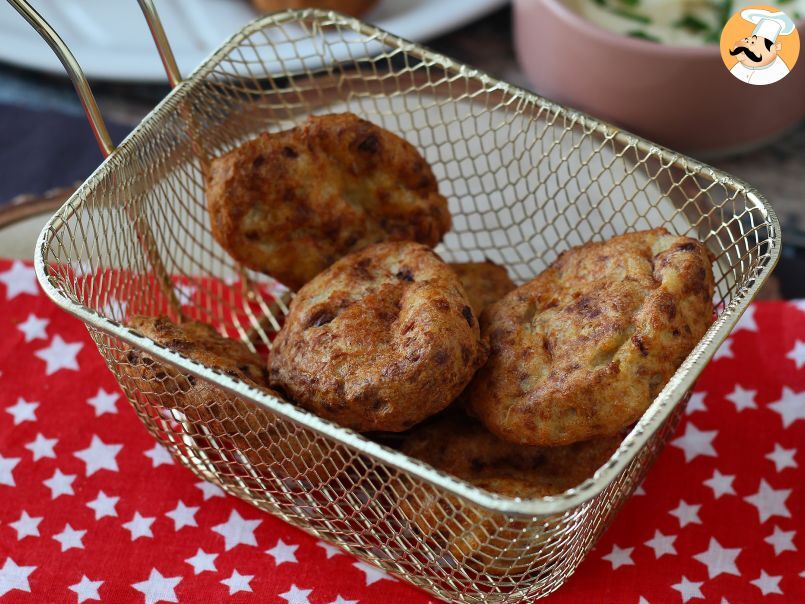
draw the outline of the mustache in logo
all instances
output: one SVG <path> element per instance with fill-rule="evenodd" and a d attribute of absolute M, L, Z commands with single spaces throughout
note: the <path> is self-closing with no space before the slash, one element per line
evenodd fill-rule
<path fill-rule="evenodd" d="M 755 62 L 759 62 L 763 59 L 761 56 L 754 53 L 744 46 L 740 46 L 728 52 L 732 56 L 738 55 L 743 52 L 751 61 Z"/>

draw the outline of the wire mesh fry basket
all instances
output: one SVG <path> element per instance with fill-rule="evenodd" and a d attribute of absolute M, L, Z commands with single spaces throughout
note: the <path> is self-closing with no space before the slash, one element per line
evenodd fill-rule
<path fill-rule="evenodd" d="M 518 602 L 543 596 L 558 588 L 576 568 L 644 476 L 677 425 L 690 387 L 776 264 L 781 236 L 774 212 L 759 193 L 729 175 L 512 86 L 359 21 L 330 12 L 307 10 L 276 13 L 246 26 L 181 83 L 150 1 L 141 1 L 175 88 L 114 151 L 89 93 L 77 84 L 107 158 L 46 225 L 36 246 L 35 265 L 42 287 L 55 302 L 82 320 L 147 430 L 192 472 L 255 505 L 451 602 Z M 702 240 L 715 255 L 717 320 L 605 466 L 580 486 L 558 496 L 526 500 L 493 495 L 451 477 L 379 443 L 321 419 L 246 383 L 197 363 L 126 328 L 127 318 L 138 313 L 204 321 L 256 348 L 268 347 L 287 310 L 287 296 L 280 296 L 269 277 L 238 267 L 211 237 L 203 181 L 204 164 L 260 132 L 286 129 L 313 115 L 349 110 L 415 143 L 432 166 L 453 215 L 453 228 L 437 251 L 448 261 L 492 260 L 506 265 L 516 282 L 528 281 L 568 247 L 632 230 L 661 227 Z M 211 394 L 203 407 L 187 392 L 200 379 Z M 146 362 L 159 379 L 143 379 L 137 367 Z M 72 76 L 78 67 L 62 57 Z M 49 36 L 30 11 L 26 16 Z M 24 0 L 9 0 L 24 11 Z"/>

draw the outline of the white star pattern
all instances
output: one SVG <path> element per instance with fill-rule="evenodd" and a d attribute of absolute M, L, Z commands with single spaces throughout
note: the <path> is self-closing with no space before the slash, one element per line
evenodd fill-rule
<path fill-rule="evenodd" d="M 106 413 L 117 413 L 117 409 L 116 402 L 120 396 L 118 393 L 108 392 L 103 388 L 99 388 L 98 392 L 91 398 L 87 399 L 87 403 L 94 408 L 96 417 L 100 416 Z"/>
<path fill-rule="evenodd" d="M 14 417 L 14 425 L 18 425 L 26 421 L 36 421 L 35 411 L 40 404 L 37 402 L 29 402 L 19 396 L 15 405 L 7 407 L 6 411 Z"/>
<path fill-rule="evenodd" d="M 62 495 L 73 495 L 74 493 L 72 486 L 76 476 L 63 474 L 59 469 L 56 469 L 52 477 L 42 482 L 51 490 L 51 499 L 55 499 Z"/>
<path fill-rule="evenodd" d="M 26 444 L 25 448 L 32 452 L 33 461 L 37 461 L 43 458 L 56 458 L 54 448 L 58 441 L 56 438 L 50 439 L 46 438 L 40 433 L 38 433 L 34 440 Z"/>
<path fill-rule="evenodd" d="M 315 544 L 321 548 L 325 551 L 326 558 L 329 559 L 334 556 L 342 554 L 341 550 L 337 547 L 323 541 L 319 541 Z"/>
<path fill-rule="evenodd" d="M 681 595 L 683 603 L 685 603 L 694 598 L 704 598 L 701 589 L 703 582 L 694 582 L 690 581 L 683 575 L 680 582 L 671 586 L 674 589 L 678 591 Z"/>
<path fill-rule="evenodd" d="M 24 339 L 26 343 L 30 342 L 36 339 L 42 339 L 47 340 L 46 329 L 49 323 L 48 319 L 40 318 L 33 314 L 29 314 L 27 318 L 24 322 L 18 324 L 18 328 L 24 335 Z"/>
<path fill-rule="evenodd" d="M 203 498 L 204 502 L 211 498 L 216 497 L 223 497 L 225 494 L 223 490 L 219 487 L 211 483 L 204 481 L 196 482 L 195 486 L 202 491 Z"/>
<path fill-rule="evenodd" d="M 71 261 L 70 265 L 74 272 L 77 277 L 91 275 L 95 272 L 90 261 L 82 259 Z"/>
<path fill-rule="evenodd" d="M 143 453 L 145 456 L 151 459 L 152 465 L 155 468 L 161 465 L 171 465 L 173 462 L 171 455 L 165 447 L 157 443 L 153 448 Z"/>
<path fill-rule="evenodd" d="M 761 479 L 758 491 L 756 494 L 744 498 L 745 501 L 756 507 L 759 515 L 759 519 L 761 524 L 773 516 L 790 517 L 790 513 L 785 504 L 786 500 L 791 493 L 791 489 L 782 489 L 776 490 L 771 487 L 765 480 Z"/>
<path fill-rule="evenodd" d="M 673 440 L 672 445 L 682 449 L 684 452 L 686 462 L 690 462 L 698 456 L 717 456 L 716 452 L 712 444 L 717 435 L 717 431 L 701 431 L 691 423 L 687 423 L 684 435 Z"/>
<path fill-rule="evenodd" d="M 122 445 L 116 444 L 105 444 L 97 435 L 93 435 L 89 448 L 74 453 L 75 457 L 81 459 L 86 465 L 86 476 L 90 476 L 96 472 L 103 469 L 118 472 L 118 466 L 115 458 L 122 448 Z"/>
<path fill-rule="evenodd" d="M 3 457 L 0 453 L 0 485 L 15 486 L 15 483 L 13 475 L 13 470 L 19 462 L 20 458 Z"/>
<path fill-rule="evenodd" d="M 693 392 L 686 406 L 686 414 L 690 415 L 691 414 L 698 411 L 708 411 L 705 405 L 706 393 L 702 392 Z"/>
<path fill-rule="evenodd" d="M 214 563 L 218 555 L 214 553 L 206 553 L 203 549 L 199 548 L 194 556 L 185 560 L 185 562 L 189 564 L 193 567 L 195 576 L 205 571 L 217 572 L 217 569 Z"/>
<path fill-rule="evenodd" d="M 254 577 L 253 575 L 241 575 L 238 571 L 233 569 L 232 575 L 227 579 L 221 580 L 220 582 L 229 588 L 229 595 L 232 595 L 238 592 L 244 591 L 245 592 L 253 592 L 249 584 Z"/>
<path fill-rule="evenodd" d="M 309 597 L 313 590 L 311 589 L 300 589 L 293 583 L 288 591 L 279 595 L 279 597 L 285 599 L 288 604 L 310 604 Z"/>
<path fill-rule="evenodd" d="M 795 344 L 794 348 L 785 356 L 794 362 L 798 370 L 805 366 L 805 341 L 798 340 Z"/>
<path fill-rule="evenodd" d="M 151 526 L 156 519 L 152 517 L 142 517 L 139 512 L 136 512 L 130 521 L 121 526 L 130 532 L 132 541 L 142 537 L 153 537 Z"/>
<path fill-rule="evenodd" d="M 26 592 L 31 592 L 28 578 L 37 568 L 34 566 L 20 566 L 9 556 L 5 561 L 2 568 L 0 568 L 0 597 L 15 589 Z"/>
<path fill-rule="evenodd" d="M 373 578 L 350 553 L 305 535 L 228 497 L 215 483 L 200 482 L 135 422 L 111 422 L 106 413 L 122 419 L 128 405 L 79 323 L 32 298 L 21 294 L 7 311 L 7 352 L 25 371 L 0 365 L 0 502 L 0 589 L 8 559 L 32 569 L 28 599 L 79 602 L 130 600 L 141 604 L 151 596 L 133 586 L 149 583 L 151 578 L 177 580 L 167 600 L 231 599 L 322 604 L 359 604 L 393 598 L 394 583 Z M 796 601 L 805 575 L 803 532 L 799 528 L 803 466 L 798 443 L 805 424 L 805 392 L 798 379 L 805 370 L 793 356 L 798 344 L 805 348 L 805 317 L 786 304 L 760 304 L 739 321 L 746 324 L 727 344 L 732 360 L 708 369 L 687 403 L 687 419 L 647 480 L 648 495 L 628 501 L 621 519 L 592 553 L 589 568 L 621 575 L 606 592 L 615 602 L 723 602 L 759 601 L 784 593 L 779 600 Z M 57 338 L 84 346 L 73 356 L 79 371 L 61 368 L 46 378 L 47 360 L 33 355 L 50 347 Z M 92 449 L 95 437 L 102 446 L 120 446 L 110 461 L 119 469 L 100 471 L 79 457 Z M 244 522 L 257 522 L 246 537 L 225 534 L 234 508 Z M 173 429 L 179 437 L 190 421 L 177 409 L 163 408 L 159 422 L 174 418 Z M 148 521 L 147 536 L 135 537 L 130 526 L 138 517 Z M 236 444 L 224 438 L 222 454 L 239 456 Z M 295 492 L 308 486 L 286 478 L 281 486 Z M 366 563 L 366 568 L 391 581 L 401 581 Z M 410 602 L 428 602 L 428 595 L 411 593 Z M 150 500 L 137 484 L 155 485 Z M 786 315 L 767 320 L 768 313 L 784 307 Z M 777 346 L 759 346 L 754 342 L 764 336 Z M 6 598 L 23 600 L 24 593 L 15 589 Z M 0 260 L 0 272 L 12 264 Z"/>
<path fill-rule="evenodd" d="M 101 308 L 101 314 L 106 317 L 111 317 L 121 319 L 125 318 L 126 311 L 128 307 L 128 301 L 117 299 L 110 297 Z"/>
<path fill-rule="evenodd" d="M 174 603 L 178 602 L 175 592 L 175 588 L 181 581 L 182 577 L 164 577 L 155 567 L 151 572 L 147 580 L 131 585 L 134 589 L 141 592 L 144 596 L 144 604 L 155 604 L 160 601 L 170 602 Z"/>
<path fill-rule="evenodd" d="M 76 358 L 79 352 L 84 347 L 82 342 L 67 343 L 57 334 L 53 339 L 48 347 L 36 351 L 34 355 L 47 363 L 45 371 L 47 376 L 51 375 L 62 369 L 78 371 L 79 365 Z"/>
<path fill-rule="evenodd" d="M 793 539 L 796 533 L 795 531 L 782 531 L 779 526 L 774 526 L 773 533 L 765 538 L 765 542 L 771 545 L 774 550 L 776 556 L 786 551 L 797 551 L 796 547 L 793 543 Z"/>
<path fill-rule="evenodd" d="M 69 589 L 77 594 L 77 602 L 80 604 L 87 600 L 100 600 L 99 588 L 103 585 L 103 581 L 92 581 L 85 575 L 83 575 L 79 583 L 69 586 Z"/>
<path fill-rule="evenodd" d="M 281 539 L 279 539 L 276 545 L 271 549 L 266 551 L 265 553 L 273 557 L 275 561 L 275 565 L 279 566 L 284 563 L 298 563 L 295 553 L 299 546 L 297 545 L 287 544 Z"/>
<path fill-rule="evenodd" d="M 198 526 L 194 516 L 199 509 L 199 507 L 188 507 L 180 500 L 174 510 L 166 513 L 166 515 L 174 521 L 175 530 L 177 531 L 186 526 L 194 527 Z"/>
<path fill-rule="evenodd" d="M 362 571 L 365 575 L 365 582 L 366 586 L 372 585 L 372 584 L 382 580 L 396 581 L 395 579 L 383 571 L 371 565 L 364 562 L 358 562 L 353 564 L 354 567 Z"/>
<path fill-rule="evenodd" d="M 15 260 L 10 269 L 0 274 L 0 282 L 4 283 L 6 287 L 6 300 L 11 300 L 21 294 L 38 295 L 40 292 L 37 283 L 35 272 L 33 268 L 27 266 L 19 260 Z"/>
<path fill-rule="evenodd" d="M 761 592 L 763 596 L 771 594 L 778 594 L 782 595 L 783 593 L 779 586 L 782 576 L 771 576 L 767 574 L 765 570 L 761 570 L 761 575 L 756 579 L 749 582 L 756 586 Z"/>
<path fill-rule="evenodd" d="M 245 520 L 236 510 L 232 510 L 228 519 L 225 523 L 214 526 L 212 530 L 224 537 L 225 543 L 224 549 L 228 551 L 240 544 L 256 546 L 257 542 L 254 533 L 257 527 L 261 524 L 262 520 Z"/>
<path fill-rule="evenodd" d="M 703 484 L 709 487 L 713 492 L 714 498 L 717 499 L 724 495 L 729 494 L 735 495 L 736 493 L 732 485 L 735 478 L 735 475 L 723 475 L 718 470 L 714 470 L 713 476 L 709 479 L 704 481 Z"/>
<path fill-rule="evenodd" d="M 784 427 L 787 428 L 797 420 L 805 419 L 805 391 L 796 393 L 789 388 L 784 386 L 782 390 L 781 399 L 767 406 L 780 415 Z"/>
<path fill-rule="evenodd" d="M 765 458 L 773 462 L 778 473 L 787 468 L 794 468 L 798 467 L 795 458 L 797 451 L 796 449 L 784 449 L 779 443 L 775 443 L 774 450 L 766 455 Z"/>
<path fill-rule="evenodd" d="M 613 570 L 614 570 L 622 566 L 630 565 L 634 565 L 634 561 L 632 560 L 631 555 L 634 549 L 633 547 L 627 548 L 621 548 L 614 544 L 612 551 L 601 558 L 610 562 Z"/>
<path fill-rule="evenodd" d="M 676 540 L 676 536 L 672 535 L 664 535 L 660 530 L 655 530 L 655 533 L 652 539 L 645 542 L 646 545 L 654 550 L 655 559 L 658 559 L 664 555 L 669 554 L 678 554 L 673 542 Z"/>
<path fill-rule="evenodd" d="M 734 404 L 737 412 L 740 412 L 746 409 L 756 409 L 757 405 L 755 401 L 756 391 L 743 389 L 740 385 L 736 384 L 733 392 L 725 396 L 725 398 Z"/>
<path fill-rule="evenodd" d="M 28 515 L 27 511 L 23 510 L 19 519 L 14 522 L 9 524 L 17 533 L 17 540 L 19 541 L 28 536 L 41 536 L 37 526 L 41 523 L 43 517 L 32 517 Z"/>
<path fill-rule="evenodd" d="M 692 505 L 688 504 L 683 500 L 681 500 L 677 508 L 668 512 L 672 515 L 677 517 L 682 528 L 690 524 L 701 524 L 701 521 L 698 515 L 701 505 L 696 504 Z"/>
<path fill-rule="evenodd" d="M 181 305 L 187 305 L 191 304 L 193 297 L 198 289 L 192 285 L 180 284 L 176 284 L 175 287 L 177 298 Z"/>
<path fill-rule="evenodd" d="M 85 549 L 82 540 L 83 536 L 86 534 L 87 530 L 75 530 L 68 522 L 62 532 L 53 536 L 53 539 L 57 541 L 61 544 L 61 551 L 64 552 L 72 548 Z"/>
<path fill-rule="evenodd" d="M 723 358 L 734 358 L 734 354 L 731 349 L 732 341 L 730 337 L 724 341 L 722 345 L 718 348 L 713 357 L 713 362 Z"/>
<path fill-rule="evenodd" d="M 736 559 L 741 552 L 741 548 L 723 548 L 715 538 L 711 538 L 707 550 L 692 557 L 706 566 L 708 570 L 708 577 L 712 579 L 722 574 L 729 574 L 740 576 L 740 573 L 736 565 Z"/>
<path fill-rule="evenodd" d="M 733 333 L 743 330 L 758 332 L 758 327 L 755 318 L 755 306 L 750 305 L 744 313 L 739 319 L 734 328 Z"/>
<path fill-rule="evenodd" d="M 107 495 L 101 490 L 98 494 L 95 500 L 87 503 L 87 507 L 93 509 L 95 513 L 95 517 L 96 521 L 106 516 L 117 517 L 117 513 L 115 507 L 120 498 L 118 497 L 111 497 Z"/>

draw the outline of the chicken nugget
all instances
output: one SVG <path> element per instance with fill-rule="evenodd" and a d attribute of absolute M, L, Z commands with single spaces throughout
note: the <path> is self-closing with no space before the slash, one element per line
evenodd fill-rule
<path fill-rule="evenodd" d="M 471 412 L 499 437 L 520 444 L 554 446 L 615 434 L 637 421 L 704 334 L 713 320 L 713 257 L 700 242 L 659 229 L 621 235 L 604 242 L 586 244 L 563 253 L 547 270 L 488 308 L 482 318 L 482 331 L 490 340 L 491 351 L 488 363 L 478 372 L 468 389 Z"/>
<path fill-rule="evenodd" d="M 487 260 L 483 262 L 449 263 L 450 267 L 458 276 L 466 292 L 476 316 L 480 316 L 484 309 L 517 287 L 510 278 L 505 267 L 499 265 Z"/>
<path fill-rule="evenodd" d="M 524 446 L 506 442 L 493 435 L 481 423 L 453 413 L 429 425 L 415 429 L 402 445 L 403 452 L 485 490 L 510 497 L 535 498 L 560 494 L 590 478 L 612 455 L 621 441 L 620 435 L 555 448 Z M 401 512 L 417 533 L 448 553 L 457 561 L 472 567 L 481 572 L 497 575 L 522 575 L 532 571 L 541 551 L 559 536 L 528 519 L 523 520 L 465 504 L 458 498 L 430 488 L 410 486 L 401 490 Z"/>
<path fill-rule="evenodd" d="M 341 257 L 377 242 L 409 240 L 435 246 L 449 229 L 451 222 L 447 201 L 439 192 L 435 178 L 429 166 L 413 145 L 394 134 L 350 113 L 309 117 L 306 122 L 290 130 L 263 134 L 211 162 L 207 180 L 207 199 L 213 236 L 232 257 L 247 267 L 270 275 L 295 291 Z"/>
<path fill-rule="evenodd" d="M 120 365 L 121 369 L 143 393 L 167 407 L 181 412 L 190 430 L 199 438 L 211 433 L 217 445 L 246 458 L 253 468 L 277 471 L 282 476 L 296 479 L 326 477 L 331 471 L 327 457 L 309 434 L 300 431 L 292 433 L 281 425 L 277 418 L 259 407 L 190 374 L 186 374 L 140 350 L 129 349 L 125 354 L 126 363 Z M 164 316 L 133 316 L 128 324 L 131 328 L 161 345 L 215 370 L 262 389 L 280 398 L 279 394 L 267 388 L 268 373 L 262 358 L 248 349 L 242 342 L 224 337 L 208 324 L 191 320 L 177 325 Z M 199 441 L 201 447 L 210 447 L 205 442 Z"/>
<path fill-rule="evenodd" d="M 270 361 L 270 384 L 285 391 L 301 406 L 342 425 L 360 431 L 402 431 L 446 407 L 461 392 L 488 354 L 481 339 L 478 323 L 458 278 L 427 245 L 409 242 L 392 242 L 375 245 L 343 258 L 303 287 L 292 302 L 289 314 L 275 340 Z"/>
<path fill-rule="evenodd" d="M 333 10 L 348 15 L 355 16 L 359 16 L 367 12 L 377 3 L 377 0 L 251 0 L 254 7 L 258 10 L 264 12 L 274 12 L 289 9 L 316 8 L 327 10 Z"/>

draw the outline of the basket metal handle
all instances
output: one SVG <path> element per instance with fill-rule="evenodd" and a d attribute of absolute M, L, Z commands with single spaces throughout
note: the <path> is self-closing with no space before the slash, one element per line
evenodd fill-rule
<path fill-rule="evenodd" d="M 7 0 L 16 9 L 48 44 L 64 66 L 84 108 L 89 123 L 103 156 L 108 158 L 115 150 L 115 146 L 108 132 L 104 120 L 87 79 L 75 57 L 55 30 L 30 4 L 27 0 Z M 162 261 L 151 229 L 135 216 L 133 209 L 129 207 L 129 213 L 139 240 L 145 251 L 158 280 L 158 285 L 178 320 L 182 321 L 184 317 L 180 303 L 173 288 L 171 278 Z M 152 0 L 137 0 L 140 6 L 155 42 L 171 87 L 176 87 L 182 80 L 171 48 Z"/>
<path fill-rule="evenodd" d="M 106 125 L 88 81 L 76 58 L 62 39 L 49 23 L 33 8 L 27 0 L 8 0 L 12 7 L 16 9 L 53 50 L 64 67 L 79 97 L 96 140 L 103 155 L 107 157 L 115 150 L 115 146 L 108 132 Z M 137 0 L 147 22 L 161 59 L 171 87 L 176 87 L 182 80 L 176 61 L 155 6 L 152 0 Z"/>

